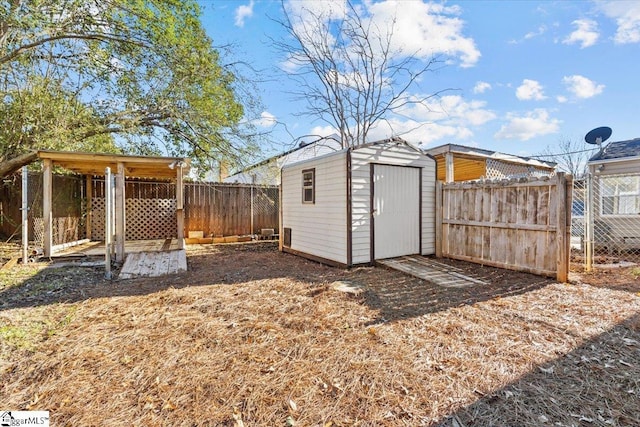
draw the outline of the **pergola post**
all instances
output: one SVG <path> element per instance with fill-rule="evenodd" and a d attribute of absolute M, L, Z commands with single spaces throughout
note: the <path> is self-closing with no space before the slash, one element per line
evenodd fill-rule
<path fill-rule="evenodd" d="M 115 191 L 115 225 L 116 247 L 116 262 L 123 262 L 125 257 L 126 216 L 125 212 L 126 208 L 125 203 L 125 172 L 124 163 L 118 161 L 117 165 L 117 169 Z"/>
<path fill-rule="evenodd" d="M 52 221 L 52 163 L 51 159 L 43 159 L 43 215 L 44 231 L 43 252 L 45 257 L 50 257 L 52 254 L 52 242 L 53 238 Z"/>
<path fill-rule="evenodd" d="M 93 177 L 92 175 L 86 175 L 86 213 L 85 234 L 87 239 L 91 240 L 92 236 L 92 221 L 93 213 L 92 209 Z M 106 189 L 106 183 L 105 186 Z"/>
<path fill-rule="evenodd" d="M 22 166 L 22 204 L 21 208 L 22 232 L 22 264 L 28 264 L 28 196 L 28 170 L 27 166 Z"/>
<path fill-rule="evenodd" d="M 184 191 L 183 170 L 183 166 L 181 161 L 180 164 L 176 169 L 177 173 L 176 180 L 176 212 L 177 232 L 178 248 L 183 250 L 185 245 L 184 240 Z"/>
<path fill-rule="evenodd" d="M 454 182 L 455 178 L 454 177 L 454 164 L 453 153 L 449 152 L 445 152 L 445 181 L 446 183 L 450 183 Z"/>

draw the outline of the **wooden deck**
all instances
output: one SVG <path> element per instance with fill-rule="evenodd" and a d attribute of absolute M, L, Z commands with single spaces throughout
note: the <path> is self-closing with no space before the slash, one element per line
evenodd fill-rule
<path fill-rule="evenodd" d="M 128 279 L 138 277 L 154 277 L 181 272 L 187 270 L 186 251 L 179 248 L 178 241 L 174 239 L 161 240 L 125 241 L 126 258 L 119 275 L 118 279 Z M 89 242 L 80 245 L 68 248 L 55 254 L 52 258 L 71 258 L 104 257 L 105 251 L 105 242 Z"/>
<path fill-rule="evenodd" d="M 186 252 L 183 248 L 174 250 L 155 252 L 143 252 L 129 253 L 119 274 L 119 279 L 127 279 L 139 277 L 156 277 L 181 272 L 187 270 Z"/>
<path fill-rule="evenodd" d="M 487 283 L 479 279 L 462 274 L 462 270 L 452 266 L 418 255 L 400 257 L 381 260 L 377 260 L 376 263 L 408 274 L 444 287 L 457 288 L 474 286 L 479 285 L 486 285 Z"/>
<path fill-rule="evenodd" d="M 163 240 L 145 240 L 125 241 L 125 249 L 127 254 L 143 252 L 154 252 L 174 250 L 179 250 L 178 241 L 175 239 L 165 239 Z M 101 241 L 92 241 L 87 243 L 71 247 L 55 253 L 52 257 L 83 256 L 104 256 L 105 252 L 105 244 Z"/>

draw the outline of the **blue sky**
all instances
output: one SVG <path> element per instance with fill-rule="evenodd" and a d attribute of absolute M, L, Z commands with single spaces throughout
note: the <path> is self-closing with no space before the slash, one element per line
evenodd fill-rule
<path fill-rule="evenodd" d="M 613 128 L 612 140 L 640 138 L 640 1 L 451 1 L 446 3 L 415 1 L 369 1 L 361 4 L 380 23 L 393 17 L 397 19 L 396 41 L 402 45 L 416 45 L 442 55 L 446 60 L 446 67 L 426 76 L 419 90 L 433 92 L 449 88 L 430 109 L 417 109 L 393 121 L 393 129 L 377 129 L 373 137 L 386 137 L 397 133 L 410 142 L 426 148 L 448 143 L 455 143 L 522 155 L 532 155 L 557 144 L 560 139 L 582 140 L 586 132 L 601 125 Z M 265 156 L 293 147 L 295 138 L 308 134 L 326 135 L 334 132 L 326 123 L 295 115 L 305 106 L 294 101 L 287 91 L 293 83 L 281 67 L 286 58 L 274 49 L 272 40 L 286 37 L 279 25 L 272 20 L 282 18 L 280 1 L 260 0 L 233 1 L 201 0 L 204 27 L 216 45 L 233 44 L 234 59 L 249 62 L 259 72 L 257 90 L 263 104 L 259 126 L 262 131 L 270 131 L 275 144 L 265 144 Z M 327 2 L 295 0 L 292 7 L 323 7 Z M 252 72 L 244 71 L 247 77 L 252 77 Z"/>

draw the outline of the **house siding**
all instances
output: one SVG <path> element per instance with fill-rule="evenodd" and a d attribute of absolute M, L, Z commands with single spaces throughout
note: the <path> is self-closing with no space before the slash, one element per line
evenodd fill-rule
<path fill-rule="evenodd" d="M 399 166 L 409 166 L 422 168 L 422 219 L 421 254 L 426 255 L 435 253 L 435 192 L 436 162 L 432 158 L 425 156 L 409 147 L 392 142 L 354 149 L 351 155 L 352 161 L 352 260 L 353 264 L 371 263 L 370 254 L 370 232 L 371 220 L 370 215 L 371 209 L 370 205 L 371 197 L 370 164 L 374 163 Z"/>
<path fill-rule="evenodd" d="M 343 148 L 339 142 L 331 138 L 327 138 L 307 145 L 288 153 L 272 159 L 263 164 L 246 169 L 244 172 L 239 172 L 224 179 L 223 182 L 228 183 L 240 183 L 264 185 L 280 185 L 280 170 L 285 166 L 308 160 L 340 151 Z"/>
<path fill-rule="evenodd" d="M 590 162 L 591 172 L 596 175 L 596 169 L 600 164 L 604 165 L 604 169 L 600 172 L 598 174 L 602 176 L 609 175 L 613 175 L 636 174 L 640 169 L 640 159 L 636 158 L 631 160 L 606 160 Z"/>
<path fill-rule="evenodd" d="M 638 248 L 640 244 L 640 218 L 637 214 L 607 215 L 602 215 L 602 190 L 600 178 L 604 178 L 612 176 L 623 176 L 628 175 L 637 176 L 640 172 L 640 159 L 635 158 L 628 160 L 619 159 L 611 160 L 595 160 L 589 164 L 590 171 L 594 179 L 594 218 L 596 222 L 595 238 L 598 240 L 610 241 L 614 247 L 623 248 Z M 604 165 L 604 169 L 598 172 L 597 169 L 599 165 Z"/>
<path fill-rule="evenodd" d="M 282 228 L 291 228 L 291 249 L 297 251 L 343 264 L 347 264 L 347 234 L 346 155 L 344 151 L 284 167 L 282 171 Z M 302 203 L 302 170 L 315 169 L 315 204 Z"/>

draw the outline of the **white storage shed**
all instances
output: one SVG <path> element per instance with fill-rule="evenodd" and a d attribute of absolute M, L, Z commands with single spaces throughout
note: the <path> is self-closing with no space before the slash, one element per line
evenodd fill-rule
<path fill-rule="evenodd" d="M 281 181 L 281 222 L 280 247 L 282 251 L 299 255 L 328 264 L 349 267 L 360 264 L 371 264 L 374 260 L 413 254 L 435 254 L 435 199 L 436 161 L 402 139 L 394 138 L 336 152 L 283 167 Z"/>

